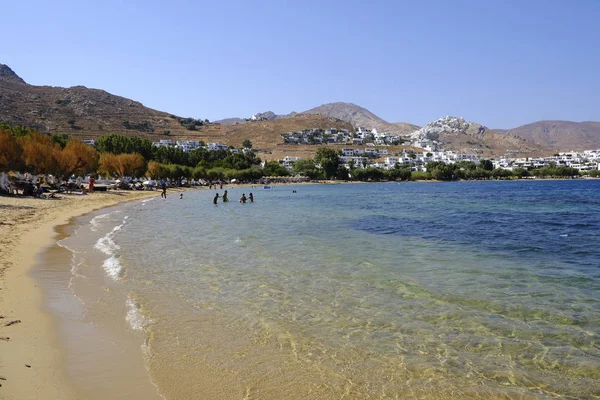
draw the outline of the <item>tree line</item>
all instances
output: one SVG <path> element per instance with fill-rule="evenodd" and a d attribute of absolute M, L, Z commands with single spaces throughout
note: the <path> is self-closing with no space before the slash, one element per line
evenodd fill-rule
<path fill-rule="evenodd" d="M 80 176 L 91 174 L 112 177 L 143 177 L 148 176 L 159 179 L 180 180 L 187 178 L 215 180 L 236 178 L 241 181 L 250 181 L 260 179 L 264 172 L 259 167 L 261 160 L 253 152 L 235 153 L 229 150 L 220 150 L 212 151 L 202 148 L 187 152 L 175 147 L 156 147 L 147 139 L 114 135 L 103 136 L 92 146 L 87 145 L 76 139 L 63 135 L 49 135 L 31 130 L 0 126 L 0 172 L 18 171 L 39 175 L 52 175 L 65 180 L 73 175 Z"/>
<path fill-rule="evenodd" d="M 320 147 L 312 159 L 301 159 L 296 161 L 291 172 L 278 161 L 269 161 L 260 169 L 261 159 L 252 151 L 237 153 L 227 150 L 208 150 L 203 147 L 187 152 L 175 147 L 156 147 L 147 139 L 117 135 L 101 136 L 92 147 L 66 135 L 57 134 L 51 135 L 40 133 L 28 128 L 16 127 L 0 124 L 0 172 L 19 171 L 39 175 L 53 175 L 64 181 L 73 175 L 80 176 L 91 174 L 112 177 L 148 177 L 178 181 L 185 179 L 226 180 L 236 179 L 243 182 L 256 181 L 264 176 L 286 177 L 292 174 L 305 176 L 314 180 L 326 179 L 372 181 L 441 180 L 439 181 L 525 178 L 530 176 L 541 177 L 571 177 L 581 175 L 577 169 L 553 164 L 534 170 L 517 168 L 512 171 L 494 167 L 490 160 L 482 160 L 479 164 L 469 161 L 462 161 L 452 164 L 431 161 L 425 165 L 427 172 L 413 172 L 408 165 L 399 164 L 388 170 L 377 168 L 358 168 L 351 162 L 348 169 L 340 161 L 340 153 L 332 148 Z M 598 176 L 600 171 L 588 171 L 589 176 Z M 245 147 L 250 148 L 252 143 L 245 141 Z"/>

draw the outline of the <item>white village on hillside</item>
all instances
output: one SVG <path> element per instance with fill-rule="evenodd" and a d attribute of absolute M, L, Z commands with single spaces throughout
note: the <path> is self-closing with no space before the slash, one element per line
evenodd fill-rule
<path fill-rule="evenodd" d="M 388 170 L 400 166 L 406 166 L 415 172 L 427 172 L 427 162 L 439 162 L 450 164 L 462 161 L 471 161 L 478 164 L 482 158 L 475 154 L 444 150 L 444 144 L 439 139 L 440 134 L 465 132 L 471 128 L 473 134 L 479 134 L 484 128 L 477 124 L 455 117 L 448 116 L 439 119 L 408 135 L 402 136 L 363 127 L 357 127 L 354 132 L 344 129 L 339 130 L 334 128 L 324 130 L 317 128 L 281 134 L 286 144 L 321 145 L 343 145 L 354 146 L 340 149 L 340 163 L 349 169 L 377 168 Z M 570 167 L 581 171 L 600 170 L 600 149 L 593 150 L 561 152 L 549 157 L 511 157 L 512 151 L 508 150 L 506 155 L 496 158 L 490 158 L 494 167 L 511 171 L 518 168 L 533 169 L 553 165 Z M 205 144 L 198 141 L 162 139 L 152 144 L 157 147 L 175 147 L 187 152 L 202 148 L 212 151 L 221 150 L 228 150 L 233 153 L 253 151 L 247 148 L 239 149 L 218 142 Z M 287 156 L 277 161 L 292 172 L 294 164 L 301 157 Z M 403 145 L 412 148 L 391 154 L 387 148 L 394 145 Z M 87 144 L 93 145 L 95 140 L 85 140 Z M 362 148 L 355 148 L 355 146 L 366 146 Z M 250 121 L 259 120 L 251 117 Z"/>

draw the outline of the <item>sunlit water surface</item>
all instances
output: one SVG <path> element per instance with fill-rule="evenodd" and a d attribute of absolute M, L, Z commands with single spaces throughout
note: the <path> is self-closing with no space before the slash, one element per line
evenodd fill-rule
<path fill-rule="evenodd" d="M 600 398 L 600 181 L 593 181 L 424 183 L 284 186 L 228 189 L 231 201 L 252 190 L 256 203 L 212 204 L 213 190 L 186 191 L 182 200 L 178 195 L 141 201 L 99 211 L 80 219 L 84 225 L 62 243 L 75 251 L 71 287 L 87 309 L 86 318 L 101 318 L 107 309 L 121 306 L 120 318 L 140 334 L 146 364 L 153 380 L 166 399 L 333 399 L 428 398 Z"/>

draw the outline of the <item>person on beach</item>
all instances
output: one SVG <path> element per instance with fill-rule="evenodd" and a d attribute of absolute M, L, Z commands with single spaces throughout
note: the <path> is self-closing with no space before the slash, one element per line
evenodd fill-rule
<path fill-rule="evenodd" d="M 220 189 L 223 189 L 223 185 L 224 184 L 220 183 Z"/>
<path fill-rule="evenodd" d="M 254 201 L 254 200 L 252 192 L 250 192 L 249 195 L 249 199 L 252 204 Z"/>
<path fill-rule="evenodd" d="M 164 182 L 162 182 L 162 190 L 161 197 L 165 199 L 167 198 L 167 192 L 166 194 L 167 190 L 166 183 Z"/>
<path fill-rule="evenodd" d="M 239 202 L 242 203 L 246 203 L 247 198 L 246 197 L 244 192 L 240 198 Z"/>
<path fill-rule="evenodd" d="M 213 204 L 217 205 L 215 204 L 217 204 L 218 197 L 219 199 L 219 195 L 220 194 L 216 193 L 214 198 L 213 200 Z"/>
<path fill-rule="evenodd" d="M 228 202 L 228 197 L 227 190 L 225 190 L 222 197 L 222 201 L 224 202 Z"/>
<path fill-rule="evenodd" d="M 90 176 L 89 179 L 88 189 L 89 193 L 93 193 L 94 192 L 94 188 L 95 180 L 93 176 Z"/>

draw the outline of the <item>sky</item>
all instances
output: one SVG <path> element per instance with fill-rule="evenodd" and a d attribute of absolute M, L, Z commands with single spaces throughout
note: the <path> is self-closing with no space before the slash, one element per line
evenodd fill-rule
<path fill-rule="evenodd" d="M 325 103 L 340 101 L 358 104 L 389 122 L 406 122 L 422 125 L 449 114 L 495 128 L 511 128 L 540 120 L 600 121 L 600 0 L 371 0 L 305 0 L 139 1 L 135 0 L 71 1 L 24 0 L 3 2 L 0 29 L 0 63 L 7 64 L 27 82 L 34 85 L 67 86 L 82 85 L 140 101 L 146 106 L 181 116 L 215 120 L 230 117 L 248 117 L 257 112 L 273 111 L 279 114 L 303 111 Z"/>

